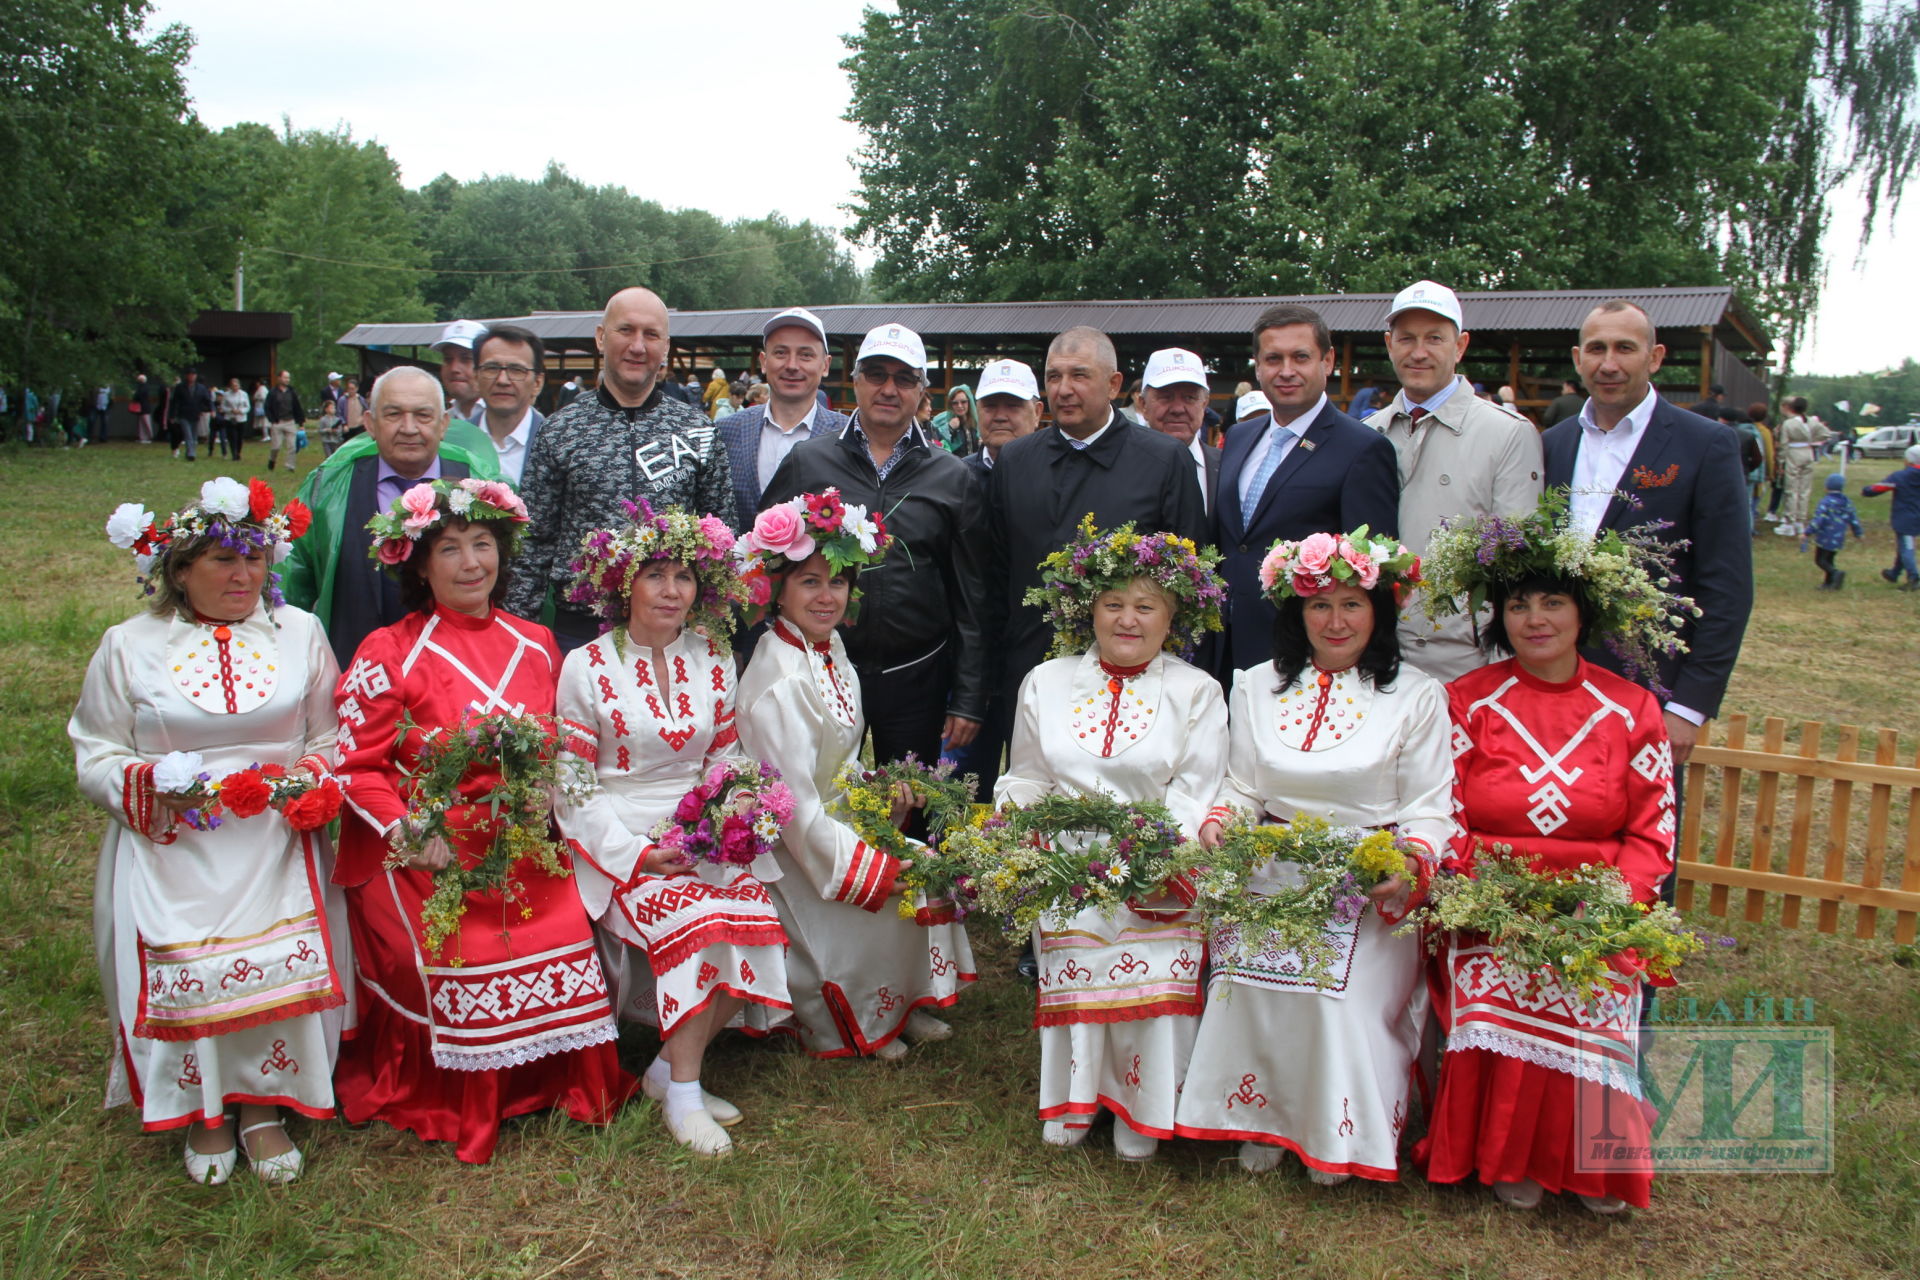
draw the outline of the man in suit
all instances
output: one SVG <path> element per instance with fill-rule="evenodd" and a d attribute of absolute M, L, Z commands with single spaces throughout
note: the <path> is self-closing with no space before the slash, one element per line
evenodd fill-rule
<path fill-rule="evenodd" d="M 1694 599 L 1702 614 L 1681 629 L 1688 652 L 1659 659 L 1658 680 L 1675 766 L 1684 764 L 1695 744 L 1699 725 L 1718 713 L 1754 600 L 1747 492 L 1737 438 L 1721 426 L 1668 403 L 1651 386 L 1666 354 L 1645 311 L 1628 301 L 1614 300 L 1596 306 L 1585 318 L 1573 356 L 1590 395 L 1578 417 L 1558 424 L 1542 435 L 1547 486 L 1569 486 L 1570 523 L 1585 534 L 1666 521 L 1653 535 L 1671 546 L 1680 591 Z M 1584 656 L 1617 672 L 1619 663 L 1602 649 Z M 1676 794 L 1683 775 L 1675 768 Z"/>
<path fill-rule="evenodd" d="M 527 456 L 546 417 L 533 406 L 544 379 L 544 349 L 538 336 L 523 327 L 498 322 L 485 329 L 474 341 L 475 381 L 482 395 L 480 424 L 493 442 L 502 477 L 518 488 Z"/>
<path fill-rule="evenodd" d="M 1196 353 L 1172 347 L 1151 353 L 1143 376 L 1140 402 L 1147 426 L 1180 442 L 1191 456 L 1200 488 L 1204 512 L 1211 517 L 1221 449 L 1203 442 L 1202 433 L 1210 395 L 1205 366 Z"/>
<path fill-rule="evenodd" d="M 771 392 L 768 401 L 722 418 L 715 427 L 729 454 L 735 509 L 719 513 L 740 533 L 750 528 L 765 491 L 780 463 L 798 442 L 826 434 L 838 434 L 849 418 L 821 405 L 817 392 L 832 360 L 822 321 L 806 308 L 793 308 L 771 317 L 763 328 L 763 347 L 759 357 L 762 374 Z"/>
<path fill-rule="evenodd" d="M 1512 516 L 1534 511 L 1542 488 L 1542 450 L 1538 430 L 1514 409 L 1474 396 L 1467 380 L 1456 372 L 1470 342 L 1459 299 L 1451 289 L 1432 281 L 1418 281 L 1397 294 L 1386 318 L 1385 344 L 1401 388 L 1387 404 L 1366 419 L 1366 425 L 1390 439 L 1398 457 L 1400 486 L 1399 535 L 1410 548 L 1421 555 L 1444 519 L 1462 522 L 1484 515 Z M 1458 678 L 1489 660 L 1479 646 L 1475 617 L 1470 613 L 1429 620 L 1418 596 L 1403 602 L 1398 626 L 1402 655 L 1409 664 L 1443 682 Z M 1486 625 L 1491 615 L 1482 610 L 1478 625 Z"/>
<path fill-rule="evenodd" d="M 1586 397 L 1580 392 L 1579 384 L 1574 379 L 1562 379 L 1561 393 L 1550 402 L 1541 419 L 1543 428 L 1551 427 L 1576 416 L 1584 405 Z"/>
<path fill-rule="evenodd" d="M 1071 541 L 1082 518 L 1090 513 L 1098 527 L 1108 530 L 1131 520 L 1141 533 L 1167 532 L 1205 543 L 1207 526 L 1194 467 L 1184 447 L 1177 440 L 1129 422 L 1112 408 L 1122 386 L 1113 344 L 1104 333 L 1088 327 L 1074 327 L 1057 336 L 1049 347 L 1045 369 L 1045 390 L 1054 426 L 1004 445 L 991 471 L 988 498 L 988 584 L 993 584 L 989 633 L 1002 637 L 992 651 L 1004 667 L 995 683 L 996 694 L 1015 705 L 1021 680 L 1045 657 L 1053 638 L 1041 609 L 1023 602 L 1027 591 L 1040 583 L 1039 562 Z"/>
<path fill-rule="evenodd" d="M 1348 533 L 1364 523 L 1374 533 L 1398 535 L 1399 481 L 1395 451 L 1389 440 L 1333 407 L 1325 391 L 1335 363 L 1329 331 L 1320 313 L 1299 304 L 1280 304 L 1262 313 L 1254 328 L 1255 378 L 1268 403 L 1268 412 L 1235 425 L 1223 445 L 1213 522 L 1229 596 L 1224 669 L 1241 670 L 1271 659 L 1275 608 L 1265 600 L 1258 581 L 1258 567 L 1275 540 L 1297 540 L 1316 532 Z"/>
<path fill-rule="evenodd" d="M 415 483 L 440 478 L 499 479 L 491 461 L 477 462 L 461 448 L 443 442 L 449 418 L 440 382 L 419 367 L 401 366 L 388 371 L 373 383 L 366 434 L 346 443 L 310 474 L 297 495 L 312 510 L 313 522 L 307 534 L 294 543 L 283 572 L 282 590 L 289 603 L 317 614 L 325 629 L 343 671 L 365 636 L 403 616 L 397 581 L 369 558 L 370 537 L 366 523 Z"/>

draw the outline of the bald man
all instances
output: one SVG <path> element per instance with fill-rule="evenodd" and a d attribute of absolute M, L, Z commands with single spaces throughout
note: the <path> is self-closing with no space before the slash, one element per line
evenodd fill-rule
<path fill-rule="evenodd" d="M 402 365 L 387 372 L 374 382 L 363 434 L 343 444 L 308 476 L 298 495 L 314 513 L 309 533 L 295 541 L 284 567 L 282 587 L 288 602 L 318 615 L 342 670 L 347 670 L 355 650 L 368 633 L 399 620 L 402 612 L 396 580 L 370 561 L 367 522 L 414 483 L 439 478 L 500 478 L 492 453 L 481 459 L 445 440 L 448 423 L 445 394 L 438 380 L 420 368 Z"/>
<path fill-rule="evenodd" d="M 725 445 L 703 413 L 662 391 L 658 380 L 669 351 L 669 324 L 666 304 L 649 289 L 622 289 L 608 301 L 594 336 L 604 364 L 597 391 L 580 396 L 546 422 L 527 454 L 520 488 L 533 522 L 506 598 L 508 611 L 537 619 L 551 590 L 555 601 L 554 628 L 563 651 L 576 647 L 599 635 L 599 619 L 564 600 L 569 564 L 588 532 L 625 523 L 621 502 L 645 499 L 657 510 L 671 505 L 730 521 L 733 513 L 732 481 Z"/>
<path fill-rule="evenodd" d="M 990 603 L 989 625 L 1002 637 L 988 652 L 1005 665 L 991 685 L 993 697 L 1009 708 L 1016 704 L 1020 682 L 1046 655 L 1052 635 L 1039 608 L 1023 603 L 1027 590 L 1040 584 L 1039 562 L 1071 541 L 1082 517 L 1090 513 L 1103 530 L 1132 520 L 1140 533 L 1167 532 L 1206 543 L 1208 526 L 1195 468 L 1181 440 L 1132 423 L 1112 408 L 1123 384 L 1113 343 L 1102 331 L 1081 325 L 1059 334 L 1048 348 L 1043 388 L 1054 424 L 1003 445 L 988 482 L 989 530 L 988 584 L 999 584 Z M 974 760 L 983 795 L 990 794 L 999 761 Z"/>

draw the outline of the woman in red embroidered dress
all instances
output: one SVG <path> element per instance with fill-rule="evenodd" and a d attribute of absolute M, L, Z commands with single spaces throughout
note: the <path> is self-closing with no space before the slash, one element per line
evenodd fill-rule
<path fill-rule="evenodd" d="M 749 1002 L 781 1018 L 792 1008 L 786 985 L 786 935 L 763 882 L 781 876 L 773 857 L 763 853 L 746 866 L 693 861 L 649 838 L 720 760 L 743 760 L 735 724 L 731 605 L 746 599 L 730 554 L 735 539 L 724 522 L 670 508 L 657 515 L 642 502 L 631 507 L 632 526 L 589 534 L 575 563 L 571 601 L 595 604 L 615 628 L 567 655 L 557 697 L 570 757 L 592 765 L 597 780 L 588 793 L 559 801 L 556 817 L 576 857 L 576 880 L 588 911 L 613 938 L 639 980 L 630 984 L 646 1003 L 623 996 L 616 1004 L 659 1026 L 664 1048 L 642 1077 L 642 1090 L 663 1104 L 664 1121 L 677 1141 L 702 1155 L 726 1155 L 732 1146 L 724 1127 L 741 1121 L 740 1110 L 700 1087 L 705 1046 Z"/>
<path fill-rule="evenodd" d="M 446 825 L 462 833 L 452 848 L 438 838 L 413 852 L 405 821 L 413 789 L 403 771 L 415 767 L 423 735 L 455 725 L 468 713 L 552 714 L 560 662 L 551 632 L 498 609 L 525 508 L 504 484 L 471 480 L 417 484 L 375 522 L 374 554 L 398 568 L 408 617 L 367 637 L 339 684 L 340 748 L 348 802 L 336 879 L 346 886 L 363 1018 L 343 1051 L 336 1083 L 343 1111 L 355 1122 L 379 1119 L 434 1141 L 453 1141 L 461 1161 L 489 1161 L 503 1118 L 558 1106 L 583 1123 L 604 1123 L 635 1088 L 614 1053 L 616 1032 L 592 928 L 571 877 L 554 877 L 522 861 L 516 874 L 522 892 L 510 905 L 499 893 L 469 892 L 458 928 L 435 950 L 428 946 L 421 916 L 437 870 L 459 857 L 470 867 L 491 844 L 496 830 L 484 802 L 499 774 L 475 768 L 461 783 Z"/>
<path fill-rule="evenodd" d="M 238 1159 L 226 1111 L 238 1108 L 241 1143 L 262 1180 L 284 1182 L 299 1175 L 302 1155 L 280 1128 L 279 1108 L 322 1119 L 334 1115 L 331 1069 L 345 1011 L 345 934 L 339 897 L 325 883 L 333 855 L 324 831 L 296 831 L 282 812 L 238 799 L 217 827 L 189 812 L 207 804 L 180 791 L 197 776 L 216 781 L 259 764 L 326 777 L 336 729 L 330 693 L 338 673 L 317 618 L 282 603 L 268 564 L 307 523 L 298 503 L 276 517 L 270 488 L 219 477 L 203 485 L 200 499 L 161 524 L 137 504 L 122 504 L 107 525 L 111 540 L 136 554 L 153 599 L 147 612 L 107 631 L 92 661 L 70 727 L 81 792 L 112 815 L 98 858 L 95 922 L 102 983 L 116 1035 L 106 1103 L 135 1103 L 147 1132 L 188 1130 L 184 1161 L 195 1182 L 226 1182 Z"/>
<path fill-rule="evenodd" d="M 1543 871 L 1603 863 L 1623 873 L 1637 901 L 1652 902 L 1672 869 L 1675 822 L 1671 754 L 1660 705 L 1650 692 L 1584 660 L 1578 651 L 1602 614 L 1595 585 L 1552 561 L 1553 549 L 1537 545 L 1472 572 L 1486 587 L 1494 621 L 1482 643 L 1509 656 L 1448 685 L 1454 739 L 1457 822 L 1450 866 L 1470 874 L 1479 849 L 1505 845 Z M 1415 1151 L 1432 1182 L 1480 1179 L 1511 1207 L 1532 1209 L 1546 1191 L 1576 1195 L 1597 1214 L 1648 1205 L 1652 1168 L 1644 1161 L 1595 1162 L 1579 1134 L 1611 1131 L 1615 1146 L 1644 1149 L 1650 1140 L 1636 1068 L 1640 980 L 1620 966 L 1612 995 L 1591 1008 L 1545 973 L 1539 991 L 1525 991 L 1503 970 L 1481 936 L 1454 936 L 1445 952 L 1436 1004 L 1447 1039 L 1430 1133 Z M 1612 616 L 1635 603 L 1614 589 L 1607 593 Z M 1499 576 L 1509 562 L 1526 562 L 1509 577 Z"/>

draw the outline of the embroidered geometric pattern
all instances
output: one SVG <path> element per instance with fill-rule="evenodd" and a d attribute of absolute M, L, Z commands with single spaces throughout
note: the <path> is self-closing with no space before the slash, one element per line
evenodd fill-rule
<path fill-rule="evenodd" d="M 590 953 L 552 959 L 536 966 L 468 976 L 458 969 L 430 968 L 433 1010 L 451 1027 L 512 1022 L 550 1011 L 603 1003 L 607 988 L 597 959 Z"/>

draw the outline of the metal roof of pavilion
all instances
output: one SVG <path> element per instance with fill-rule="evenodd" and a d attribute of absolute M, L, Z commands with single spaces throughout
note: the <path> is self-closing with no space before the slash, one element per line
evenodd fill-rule
<path fill-rule="evenodd" d="M 932 344 L 950 340 L 1046 339 L 1073 325 L 1090 325 L 1114 336 L 1248 334 L 1261 311 L 1280 303 L 1301 303 L 1319 310 L 1332 332 L 1345 335 L 1381 333 L 1391 293 L 1194 299 L 832 305 L 813 307 L 831 338 L 854 339 L 881 323 L 904 323 Z M 1725 285 L 1612 290 L 1512 291 L 1460 294 L 1467 328 L 1484 333 L 1573 332 L 1593 305 L 1618 296 L 1643 307 L 1659 330 L 1711 330 L 1731 350 L 1767 352 L 1771 339 Z M 783 308 L 669 312 L 674 342 L 758 342 L 764 322 Z M 525 326 L 553 347 L 590 347 L 600 312 L 542 312 L 529 316 L 492 318 Z M 358 324 L 337 342 L 352 346 L 429 346 L 440 336 L 443 324 Z"/>

